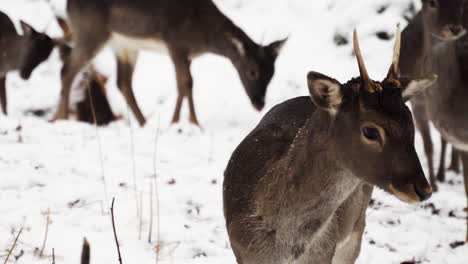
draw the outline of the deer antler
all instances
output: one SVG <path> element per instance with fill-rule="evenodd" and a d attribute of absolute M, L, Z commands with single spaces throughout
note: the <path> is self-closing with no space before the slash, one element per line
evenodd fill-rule
<path fill-rule="evenodd" d="M 373 87 L 373 82 L 370 78 L 365 65 L 359 45 L 356 28 L 353 33 L 354 49 L 358 64 L 361 78 L 363 82 L 364 86 L 364 89 L 370 92 L 375 92 L 375 90 Z"/>
<path fill-rule="evenodd" d="M 401 34 L 400 25 L 398 24 L 397 26 L 395 38 L 394 55 L 392 60 L 392 64 L 387 75 L 387 79 L 392 80 L 396 80 L 398 75 L 399 67 L 398 68 L 400 54 L 401 40 Z"/>

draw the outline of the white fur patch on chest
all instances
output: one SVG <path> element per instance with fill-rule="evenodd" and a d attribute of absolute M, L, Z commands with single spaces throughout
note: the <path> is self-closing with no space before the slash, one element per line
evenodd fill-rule
<path fill-rule="evenodd" d="M 156 52 L 164 54 L 169 54 L 168 48 L 166 44 L 163 40 L 155 38 L 140 38 L 130 37 L 119 33 L 113 32 L 110 39 L 109 43 L 111 47 L 115 50 L 127 49 L 136 51 L 139 50 L 147 50 Z"/>

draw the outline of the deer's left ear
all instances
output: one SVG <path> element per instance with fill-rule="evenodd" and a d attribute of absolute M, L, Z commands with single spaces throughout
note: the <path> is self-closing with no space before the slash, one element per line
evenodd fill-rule
<path fill-rule="evenodd" d="M 275 58 L 280 54 L 281 50 L 286 42 L 288 38 L 284 38 L 286 39 L 276 41 L 272 43 L 265 47 L 266 53 L 269 54 Z"/>
<path fill-rule="evenodd" d="M 30 25 L 25 22 L 21 20 L 20 19 L 20 24 L 23 31 L 23 35 L 27 36 L 30 35 L 34 32 L 36 31 L 30 26 Z"/>
<path fill-rule="evenodd" d="M 336 80 L 320 73 L 314 72 L 309 72 L 307 77 L 308 81 L 308 86 L 311 98 L 315 105 L 323 110 L 327 111 L 334 116 L 338 111 L 342 103 L 343 96 L 342 89 L 342 85 Z"/>
<path fill-rule="evenodd" d="M 409 101 L 413 96 L 423 93 L 426 89 L 433 85 L 434 85 L 438 78 L 439 77 L 435 74 L 431 74 L 427 76 L 422 78 L 421 78 L 409 80 L 404 78 L 402 78 L 402 84 L 404 89 L 402 95 L 404 103 L 405 102 Z"/>

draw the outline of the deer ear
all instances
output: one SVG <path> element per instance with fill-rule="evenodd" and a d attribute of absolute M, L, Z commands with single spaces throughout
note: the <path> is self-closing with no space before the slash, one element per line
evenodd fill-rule
<path fill-rule="evenodd" d="M 229 40 L 234 46 L 238 52 L 241 57 L 245 57 L 245 53 L 246 54 L 244 45 L 241 40 L 229 34 L 227 36 Z"/>
<path fill-rule="evenodd" d="M 287 42 L 288 38 L 284 38 L 286 39 L 276 41 L 265 47 L 266 52 L 271 55 L 275 58 L 280 54 L 281 50 L 286 42 Z"/>
<path fill-rule="evenodd" d="M 23 31 L 23 35 L 30 35 L 34 32 L 36 31 L 28 24 L 21 20 L 20 19 L 20 24 Z"/>
<path fill-rule="evenodd" d="M 403 100 L 404 102 L 408 101 L 414 96 L 420 94 L 426 90 L 428 88 L 433 85 L 434 85 L 438 78 L 439 77 L 435 74 L 431 74 L 427 76 L 422 78 L 421 78 L 409 80 L 407 79 L 402 80 L 404 90 L 402 94 Z"/>
<path fill-rule="evenodd" d="M 308 81 L 308 86 L 310 94 L 312 100 L 315 105 L 323 110 L 330 112 L 330 114 L 334 115 L 337 113 L 342 101 L 343 96 L 342 91 L 342 86 L 337 80 L 316 72 L 309 72 L 307 77 Z"/>

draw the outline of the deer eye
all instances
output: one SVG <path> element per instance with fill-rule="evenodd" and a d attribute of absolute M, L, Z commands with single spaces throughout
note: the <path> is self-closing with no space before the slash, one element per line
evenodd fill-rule
<path fill-rule="evenodd" d="M 362 130 L 363 135 L 369 140 L 374 141 L 381 141 L 381 137 L 379 132 L 376 128 L 372 127 L 363 127 Z"/>
<path fill-rule="evenodd" d="M 429 0 L 427 1 L 429 6 L 429 7 L 433 8 L 437 8 L 438 7 L 438 3 L 437 0 Z"/>
<path fill-rule="evenodd" d="M 258 72 L 259 71 L 254 70 L 250 70 L 249 72 L 248 70 L 248 75 L 250 79 L 257 79 L 259 75 Z"/>

